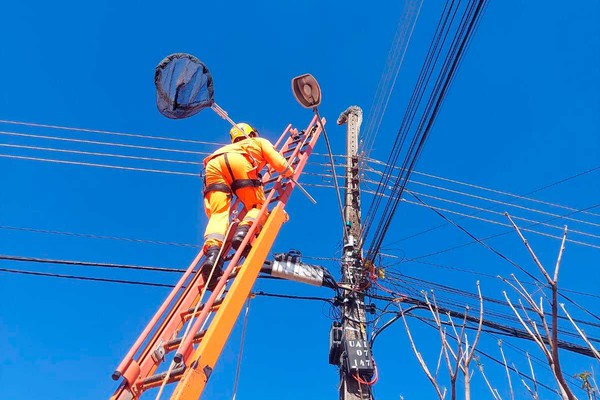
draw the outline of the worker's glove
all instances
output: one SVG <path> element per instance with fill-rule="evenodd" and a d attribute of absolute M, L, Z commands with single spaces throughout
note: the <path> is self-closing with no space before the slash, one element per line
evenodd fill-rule
<path fill-rule="evenodd" d="M 293 176 L 294 174 L 294 169 L 290 166 L 289 166 L 280 174 L 285 178 L 289 178 Z"/>

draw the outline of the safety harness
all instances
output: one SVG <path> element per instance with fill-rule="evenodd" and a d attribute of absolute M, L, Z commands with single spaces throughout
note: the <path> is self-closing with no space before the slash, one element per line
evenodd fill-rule
<path fill-rule="evenodd" d="M 227 153 L 220 154 L 224 157 L 225 163 L 232 180 L 231 186 L 224 183 L 214 183 L 206 186 L 206 176 L 204 184 L 205 182 L 204 196 L 206 196 L 209 192 L 213 191 L 217 191 L 224 192 L 231 196 L 231 195 L 236 193 L 240 189 L 246 187 L 262 187 L 262 177 L 260 173 L 258 175 L 258 179 L 236 179 L 233 172 L 229 162 Z M 244 154 L 252 158 L 253 164 L 257 164 L 256 160 L 248 153 Z"/>

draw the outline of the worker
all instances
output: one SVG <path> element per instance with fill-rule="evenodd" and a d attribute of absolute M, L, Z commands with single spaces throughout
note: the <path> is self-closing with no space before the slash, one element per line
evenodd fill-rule
<path fill-rule="evenodd" d="M 267 164 L 285 177 L 290 177 L 295 173 L 285 158 L 277 152 L 272 144 L 266 139 L 259 137 L 257 131 L 247 123 L 239 123 L 230 129 L 231 144 L 222 147 L 204 159 L 205 174 L 204 189 L 204 205 L 206 214 L 209 219 L 205 232 L 203 249 L 206 257 L 202 267 L 202 273 L 206 281 L 217 259 L 228 229 L 230 208 L 232 198 L 235 194 L 243 205 L 246 212 L 244 219 L 239 223 L 231 242 L 233 248 L 237 250 L 244 239 L 250 227 L 257 217 L 265 201 L 260 172 Z M 208 285 L 209 289 L 213 289 L 222 273 L 222 258 L 216 266 L 211 280 Z"/>

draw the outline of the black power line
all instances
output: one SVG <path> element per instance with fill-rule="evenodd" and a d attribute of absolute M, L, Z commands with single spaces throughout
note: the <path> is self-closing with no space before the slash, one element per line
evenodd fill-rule
<path fill-rule="evenodd" d="M 533 340 L 527 332 L 521 329 L 508 326 L 484 319 L 482 325 L 513 337 L 532 341 Z M 428 309 L 429 307 L 425 301 L 415 298 L 407 296 L 391 297 L 370 294 L 369 297 L 382 300 L 391 301 L 397 301 L 402 297 L 402 303 L 418 306 L 417 308 L 423 308 Z M 568 351 L 594 358 L 596 358 L 592 350 L 586 347 L 558 339 L 557 346 Z M 471 316 L 467 314 L 449 309 L 441 306 L 436 306 L 437 310 L 441 314 L 445 314 L 458 319 L 465 319 L 472 323 L 479 323 L 479 317 Z M 394 321 L 401 317 L 401 313 L 393 318 Z M 544 343 L 549 343 L 547 338 L 543 337 Z M 386 323 L 380 330 L 390 325 Z"/>
<path fill-rule="evenodd" d="M 413 136 L 397 177 L 395 177 L 390 197 L 385 206 L 379 223 L 373 224 L 374 220 L 383 192 L 392 178 L 393 170 L 403 149 L 404 145 L 410 134 L 412 124 L 428 82 L 432 75 L 458 9 L 453 9 L 454 0 L 448 8 L 442 26 L 438 25 L 438 33 L 435 39 L 435 44 L 431 47 L 421 73 L 420 81 L 415 89 L 394 144 L 388 161 L 389 167 L 378 185 L 376 196 L 367 214 L 366 229 L 364 233 L 362 243 L 366 241 L 371 227 L 375 226 L 373 239 L 366 255 L 367 260 L 374 260 L 379 251 L 397 208 L 411 172 L 415 166 L 422 149 L 434 123 L 473 32 L 486 0 L 475 0 L 468 5 L 450 46 L 422 116 Z M 420 84 L 425 76 L 427 77 L 424 85 Z M 451 13 L 453 14 L 448 25 L 447 23 Z"/>
<path fill-rule="evenodd" d="M 63 260 L 43 258 L 28 257 L 7 255 L 0 255 L 0 260 L 5 260 L 10 261 L 49 264 L 54 264 L 78 266 L 107 268 L 122 269 L 138 270 L 177 273 L 182 273 L 186 271 L 185 269 L 181 269 L 160 267 L 144 266 L 123 264 L 105 263 L 81 261 L 69 260 Z"/>
<path fill-rule="evenodd" d="M 102 282 L 135 285 L 158 287 L 172 288 L 175 286 L 171 284 L 158 283 L 139 281 L 123 280 L 115 279 L 92 277 L 77 275 L 70 275 L 32 271 L 10 269 L 4 268 L 0 268 L 0 272 L 28 275 L 50 277 L 68 279 Z"/>

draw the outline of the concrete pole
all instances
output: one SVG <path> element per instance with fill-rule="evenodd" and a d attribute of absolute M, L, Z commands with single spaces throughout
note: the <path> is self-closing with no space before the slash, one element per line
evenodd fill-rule
<path fill-rule="evenodd" d="M 341 352 L 338 365 L 340 369 L 340 400 L 372 400 L 371 386 L 359 383 L 355 376 L 359 377 L 363 380 L 369 380 L 374 368 L 366 331 L 366 321 L 363 289 L 367 278 L 362 259 L 360 237 L 361 233 L 360 196 L 360 182 L 358 152 L 358 139 L 362 117 L 362 109 L 357 106 L 351 106 L 341 114 L 338 120 L 338 125 L 347 124 L 347 134 L 344 218 L 345 216 L 347 238 L 344 244 L 344 254 L 342 260 L 342 284 L 354 290 L 343 290 L 341 337 Z"/>

